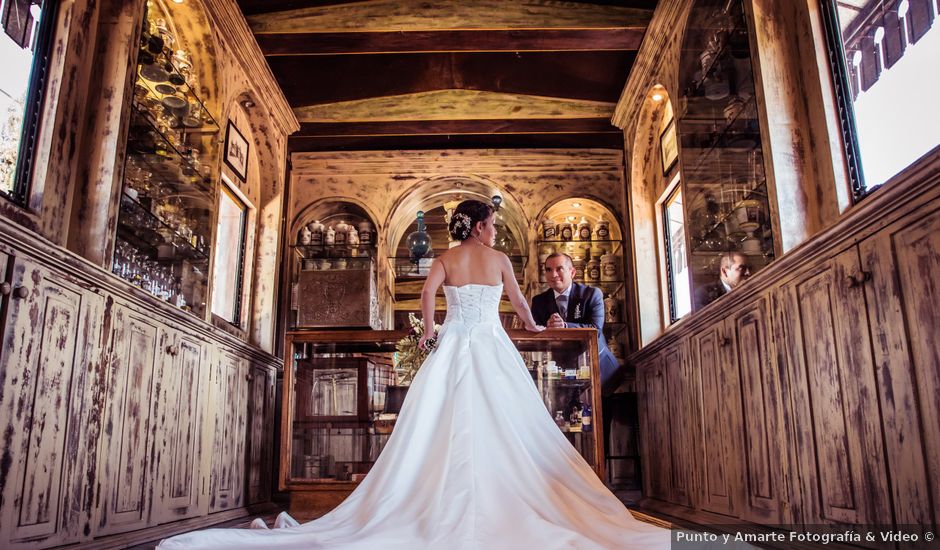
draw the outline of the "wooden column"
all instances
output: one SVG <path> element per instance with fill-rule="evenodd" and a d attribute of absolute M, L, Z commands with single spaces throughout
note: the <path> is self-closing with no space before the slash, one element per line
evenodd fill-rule
<path fill-rule="evenodd" d="M 129 94 L 137 61 L 139 28 L 145 5 L 143 1 L 126 2 L 110 0 L 103 2 L 99 19 L 97 49 L 93 57 L 94 69 L 93 83 L 88 97 L 101 97 L 100 101 L 92 103 L 84 132 L 82 161 L 76 181 L 71 211 L 71 230 L 67 240 L 69 248 L 99 266 L 109 267 L 114 246 L 115 227 L 117 223 L 127 128 L 124 122 L 130 109 Z"/>
<path fill-rule="evenodd" d="M 770 191 L 777 200 L 772 201 L 774 232 L 779 252 L 786 252 L 832 224 L 851 203 L 829 67 L 822 61 L 827 59 L 819 14 L 818 0 L 753 0 L 746 4 L 751 30 L 756 84 L 759 88 L 760 121 Z"/>

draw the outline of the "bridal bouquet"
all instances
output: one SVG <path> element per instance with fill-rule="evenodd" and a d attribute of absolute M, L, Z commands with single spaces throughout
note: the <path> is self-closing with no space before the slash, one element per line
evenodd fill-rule
<path fill-rule="evenodd" d="M 418 344 L 424 332 L 422 321 L 416 317 L 413 313 L 409 313 L 409 323 L 411 327 L 408 334 L 397 342 L 396 347 L 397 362 L 395 367 L 398 385 L 409 385 L 431 351 L 419 348 Z M 434 329 L 435 334 L 439 331 L 440 325 L 435 324 Z"/>

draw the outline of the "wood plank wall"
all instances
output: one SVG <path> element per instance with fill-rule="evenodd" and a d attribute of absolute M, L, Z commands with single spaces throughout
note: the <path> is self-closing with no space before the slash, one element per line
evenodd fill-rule
<path fill-rule="evenodd" d="M 210 513 L 233 511 L 270 500 L 273 469 L 274 388 L 281 361 L 103 272 L 85 260 L 52 245 L 15 225 L 0 224 L 0 273 L 10 285 L 10 294 L 0 297 L 0 429 L 4 435 L 0 468 L 0 547 L 53 547 L 73 543 L 120 544 L 160 537 L 145 530 L 158 528 L 166 535 L 179 520 L 213 522 Z"/>
<path fill-rule="evenodd" d="M 753 276 L 738 289 L 677 324 L 664 335 L 628 359 L 636 366 L 641 418 L 641 452 L 649 474 L 644 481 L 645 505 L 701 522 L 851 526 L 870 524 L 940 525 L 940 459 L 940 425 L 935 396 L 940 395 L 940 358 L 935 341 L 940 325 L 940 151 L 936 149 L 849 212 L 841 221 Z"/>
<path fill-rule="evenodd" d="M 0 295 L 0 465 L 0 547 L 46 547 L 78 543 L 89 547 L 126 546 L 245 513 L 245 506 L 268 502 L 272 491 L 274 394 L 281 361 L 273 356 L 281 224 L 285 193 L 287 135 L 299 127 L 234 0 L 199 0 L 173 5 L 178 42 L 193 52 L 203 101 L 223 129 L 230 119 L 250 141 L 249 181 L 229 177 L 252 207 L 244 328 L 231 334 L 175 308 L 114 277 L 109 271 L 122 184 L 124 153 L 143 0 L 74 1 L 60 3 L 30 194 L 24 206 L 0 199 L 0 282 L 10 283 L 10 294 Z M 224 169 L 221 162 L 212 168 L 216 178 Z"/>

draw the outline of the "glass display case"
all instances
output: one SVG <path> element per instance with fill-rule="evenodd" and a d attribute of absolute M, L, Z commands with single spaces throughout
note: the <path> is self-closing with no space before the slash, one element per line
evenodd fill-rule
<path fill-rule="evenodd" d="M 285 348 L 292 358 L 285 372 L 282 411 L 281 488 L 292 491 L 292 505 L 303 506 L 305 514 L 318 507 L 324 512 L 344 498 L 367 474 L 386 444 L 395 424 L 408 386 L 396 386 L 396 343 L 406 335 L 405 331 L 352 330 L 348 331 L 288 331 Z M 569 329 L 535 334 L 519 330 L 509 330 L 510 337 L 520 352 L 550 416 L 572 444 L 603 480 L 604 476 L 603 429 L 595 331 L 588 329 Z M 312 500 L 298 493 L 311 492 L 323 500 Z M 323 498 L 332 492 L 335 498 Z"/>
<path fill-rule="evenodd" d="M 189 52 L 178 48 L 167 22 L 167 16 L 148 2 L 142 29 L 127 144 L 115 251 L 111 268 L 114 273 L 154 295 L 202 318 L 206 316 L 209 262 L 216 208 L 216 186 L 212 176 L 217 165 L 218 145 L 216 141 L 219 126 L 194 91 L 196 83 Z"/>
<path fill-rule="evenodd" d="M 689 248 L 689 263 L 693 290 L 717 283 L 721 255 L 730 251 L 744 255 L 752 273 L 774 259 L 774 243 L 755 89 L 748 30 L 741 0 L 698 0 L 691 12 L 680 61 L 680 105 L 677 113 L 681 171 Z M 696 299 L 695 308 L 705 305 Z"/>

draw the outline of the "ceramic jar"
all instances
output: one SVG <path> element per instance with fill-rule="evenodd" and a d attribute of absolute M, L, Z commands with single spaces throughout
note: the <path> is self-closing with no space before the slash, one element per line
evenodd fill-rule
<path fill-rule="evenodd" d="M 311 244 L 315 245 L 319 245 L 323 244 L 324 234 L 324 225 L 317 220 L 313 222 L 314 223 L 307 225 L 311 232 Z"/>
<path fill-rule="evenodd" d="M 307 245 L 311 244 L 311 232 L 307 226 L 304 226 L 301 230 L 299 235 L 297 244 L 302 245 Z"/>
<path fill-rule="evenodd" d="M 335 229 L 334 243 L 337 245 L 342 245 L 346 244 L 347 240 L 348 233 L 349 227 L 345 222 L 341 220 L 337 225 Z"/>
<path fill-rule="evenodd" d="M 556 229 L 556 225 L 554 221 L 548 218 L 542 221 L 542 236 L 544 240 L 554 240 L 557 238 Z"/>
<path fill-rule="evenodd" d="M 619 270 L 616 256 L 612 254 L 606 254 L 601 257 L 601 280 L 605 282 L 610 282 L 619 280 Z"/>
<path fill-rule="evenodd" d="M 373 231 L 371 223 L 367 221 L 363 221 L 358 224 L 358 228 L 359 238 L 361 244 L 366 245 L 372 244 L 373 240 Z"/>
<path fill-rule="evenodd" d="M 592 229 L 590 224 L 585 217 L 582 217 L 580 221 L 577 226 L 577 230 L 578 240 L 585 241 L 590 241 L 592 237 Z"/>
<path fill-rule="evenodd" d="M 597 259 L 592 259 L 587 262 L 586 267 L 585 278 L 587 282 L 591 283 L 595 283 L 600 281 L 601 272 L 600 267 L 600 261 Z"/>

